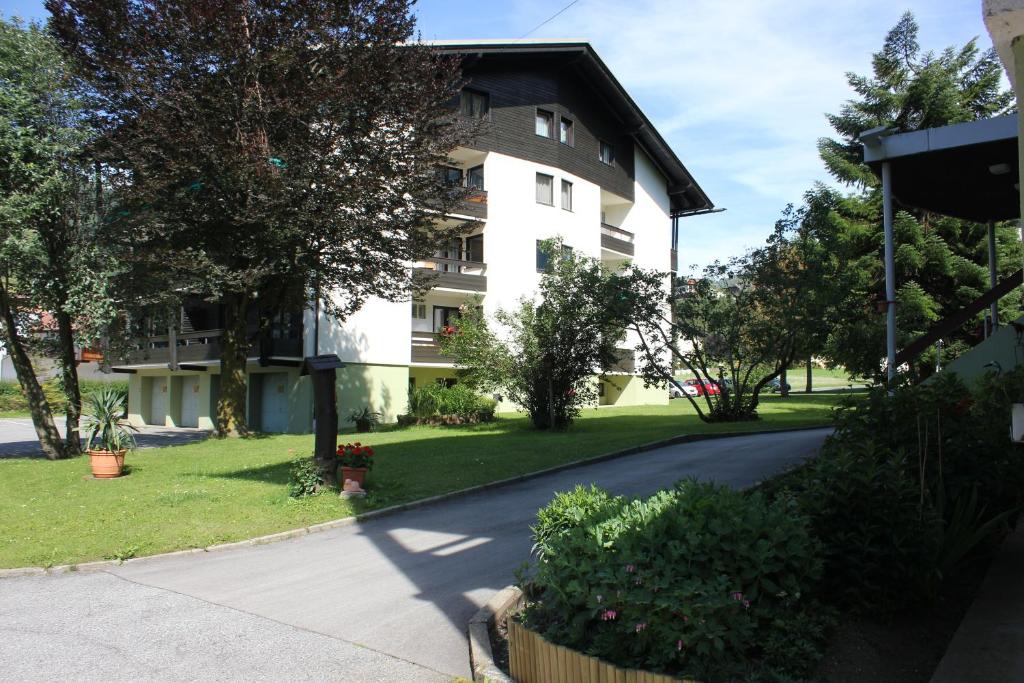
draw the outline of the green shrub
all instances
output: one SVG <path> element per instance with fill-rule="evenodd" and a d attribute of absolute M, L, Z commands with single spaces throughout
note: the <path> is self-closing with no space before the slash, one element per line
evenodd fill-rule
<path fill-rule="evenodd" d="M 571 529 L 577 528 L 586 524 L 602 512 L 621 508 L 623 501 L 620 497 L 613 498 L 605 491 L 592 484 L 589 488 L 579 485 L 572 491 L 557 493 L 553 501 L 537 512 L 537 524 L 531 527 L 534 540 L 532 552 L 540 558 L 546 553 L 551 542 Z"/>
<path fill-rule="evenodd" d="M 9 381 L 0 381 L 0 412 L 29 412 L 27 400 L 17 380 Z M 66 401 L 58 380 L 47 380 L 41 384 L 45 396 L 53 412 L 58 414 L 66 410 Z M 88 396 L 99 392 L 107 386 L 126 393 L 129 385 L 125 381 L 108 382 L 92 380 L 81 380 L 80 389 L 84 403 L 88 400 Z"/>
<path fill-rule="evenodd" d="M 315 495 L 322 491 L 325 483 L 321 475 L 320 470 L 314 458 L 310 457 L 295 458 L 291 463 L 289 485 L 291 498 L 300 498 Z"/>
<path fill-rule="evenodd" d="M 560 497 L 539 514 L 537 528 L 544 535 L 533 540 L 544 549 L 529 590 L 535 600 L 526 607 L 524 621 L 552 641 L 623 666 L 696 677 L 704 680 L 743 679 L 766 667 L 783 675 L 806 675 L 813 667 L 821 649 L 827 613 L 807 598 L 819 579 L 821 567 L 807 521 L 787 499 L 768 503 L 760 493 L 744 495 L 716 485 L 685 481 L 646 500 L 624 501 L 595 490 L 580 489 Z M 787 638 L 798 625 L 800 638 Z"/>
<path fill-rule="evenodd" d="M 921 509 L 919 487 L 908 477 L 901 456 L 866 443 L 840 450 L 834 449 L 773 484 L 775 497 L 780 488 L 793 493 L 801 510 L 810 520 L 813 533 L 821 542 L 824 567 L 821 597 L 829 603 L 855 612 L 889 614 L 909 606 L 923 597 L 924 583 L 941 542 L 942 524 L 930 508 Z"/>
<path fill-rule="evenodd" d="M 441 384 L 431 383 L 415 388 L 410 392 L 409 403 L 410 413 L 419 418 L 431 418 L 445 416 L 455 416 L 468 420 L 491 421 L 497 405 L 493 399 L 481 396 L 471 389 L 462 385 L 447 387 Z"/>

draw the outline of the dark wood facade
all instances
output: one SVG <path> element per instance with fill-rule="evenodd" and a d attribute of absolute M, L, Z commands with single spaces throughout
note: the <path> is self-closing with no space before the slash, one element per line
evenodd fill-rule
<path fill-rule="evenodd" d="M 514 60 L 493 59 L 470 64 L 465 67 L 466 89 L 487 94 L 489 101 L 489 118 L 472 147 L 492 151 L 562 169 L 596 184 L 628 200 L 634 200 L 634 151 L 632 139 L 588 85 L 581 81 L 571 67 L 560 61 L 546 59 Z M 552 137 L 544 137 L 536 133 L 535 123 L 538 110 L 553 113 Z M 573 122 L 573 144 L 565 144 L 559 141 L 559 125 L 563 118 Z M 613 145 L 615 161 L 610 165 L 600 160 L 600 141 Z"/>

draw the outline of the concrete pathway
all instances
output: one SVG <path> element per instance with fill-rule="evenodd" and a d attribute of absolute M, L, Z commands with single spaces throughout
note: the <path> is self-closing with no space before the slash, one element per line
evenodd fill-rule
<path fill-rule="evenodd" d="M 530 546 L 529 529 L 536 511 L 557 492 L 590 481 L 625 495 L 647 494 L 689 475 L 745 487 L 817 452 L 828 429 L 694 442 L 604 462 L 328 531 L 266 545 L 213 553 L 133 561 L 100 574 L 83 576 L 27 577 L 0 581 L 0 660 L 13 680 L 92 679 L 255 679 L 336 677 L 348 681 L 428 681 L 470 676 L 465 631 L 469 618 L 496 591 L 514 581 L 513 572 L 527 558 Z"/>
<path fill-rule="evenodd" d="M 8 458 L 43 457 L 31 418 L 0 418 L 0 458 Z M 207 438 L 211 433 L 200 429 L 144 426 L 135 435 L 139 448 L 159 447 L 189 443 Z M 56 425 L 60 433 L 64 434 L 65 422 L 63 418 L 55 418 Z"/>

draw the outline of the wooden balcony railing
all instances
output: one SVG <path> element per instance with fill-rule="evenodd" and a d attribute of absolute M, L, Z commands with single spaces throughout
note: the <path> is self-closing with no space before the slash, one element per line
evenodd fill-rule
<path fill-rule="evenodd" d="M 443 288 L 475 292 L 487 292 L 486 264 L 482 262 L 438 257 L 434 257 L 422 262 L 413 269 L 413 276 L 419 287 Z"/>
<path fill-rule="evenodd" d="M 222 329 L 214 329 L 174 334 L 172 342 L 172 335 L 159 335 L 139 339 L 127 353 L 122 365 L 165 364 L 185 364 L 220 360 L 221 354 L 221 343 Z M 302 329 L 288 328 L 271 330 L 269 334 L 259 336 L 256 329 L 249 331 L 251 341 L 247 357 L 253 359 L 276 357 L 291 358 L 301 358 L 303 353 Z"/>
<path fill-rule="evenodd" d="M 602 223 L 601 226 L 601 247 L 622 254 L 630 256 L 634 256 L 634 234 L 630 232 L 617 227 Z"/>
<path fill-rule="evenodd" d="M 416 363 L 447 364 L 453 363 L 454 359 L 441 353 L 439 342 L 439 334 L 432 332 L 413 331 L 411 339 L 411 362 Z"/>

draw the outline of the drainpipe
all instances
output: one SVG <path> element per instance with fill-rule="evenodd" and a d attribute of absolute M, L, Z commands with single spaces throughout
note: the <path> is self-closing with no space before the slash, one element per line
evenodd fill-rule
<path fill-rule="evenodd" d="M 988 263 L 989 269 L 990 289 L 994 289 L 997 284 L 997 259 L 994 222 L 989 222 L 987 226 L 988 230 Z M 992 326 L 993 331 L 999 327 L 998 303 L 994 301 L 991 305 L 990 310 Z"/>
<path fill-rule="evenodd" d="M 896 366 L 896 324 L 894 246 L 893 211 L 891 179 L 891 169 L 889 161 L 883 161 L 882 166 L 884 244 L 885 281 L 887 312 L 887 382 L 890 394 L 892 394 L 895 380 Z"/>

